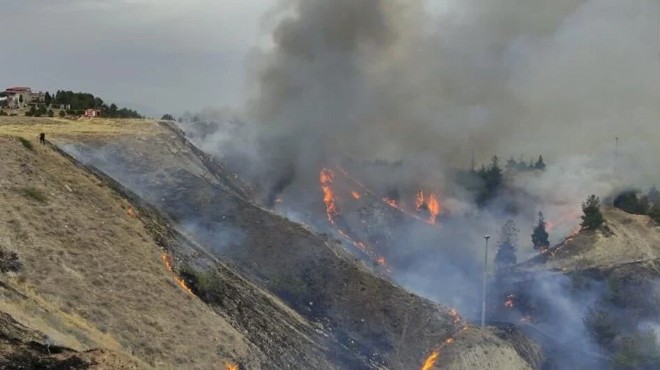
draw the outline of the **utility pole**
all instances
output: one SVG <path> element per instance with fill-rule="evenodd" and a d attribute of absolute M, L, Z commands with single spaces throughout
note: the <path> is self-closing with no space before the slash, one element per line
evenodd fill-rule
<path fill-rule="evenodd" d="M 618 159 L 618 151 L 619 137 L 615 137 L 615 150 L 614 157 L 613 176 L 613 180 L 616 186 L 617 175 Z M 611 206 L 614 207 L 615 196 L 615 192 L 613 195 L 612 193 L 612 202 Z"/>
<path fill-rule="evenodd" d="M 482 296 L 482 300 L 481 321 L 481 325 L 482 331 L 485 327 L 486 311 L 486 296 L 487 282 L 488 260 L 488 242 L 491 236 L 487 235 L 484 235 L 485 245 L 485 253 L 484 264 L 483 275 Z"/>

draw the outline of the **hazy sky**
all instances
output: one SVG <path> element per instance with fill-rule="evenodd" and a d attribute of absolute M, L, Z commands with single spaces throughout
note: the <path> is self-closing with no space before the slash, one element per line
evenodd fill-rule
<path fill-rule="evenodd" d="M 267 32 L 260 24 L 267 12 L 274 7 L 274 0 L 23 0 L 19 1 L 2 1 L 0 8 L 0 67 L 0 88 L 16 85 L 26 85 L 38 90 L 70 89 L 92 92 L 108 101 L 115 101 L 123 105 L 129 105 L 147 114 L 170 112 L 177 114 L 185 110 L 196 110 L 206 106 L 234 105 L 240 101 L 244 87 L 245 67 L 250 50 L 264 38 Z"/>

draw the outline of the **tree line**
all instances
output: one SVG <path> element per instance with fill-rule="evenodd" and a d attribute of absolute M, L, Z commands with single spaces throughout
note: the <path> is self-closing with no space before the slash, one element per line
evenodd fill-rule
<path fill-rule="evenodd" d="M 518 248 L 518 234 L 520 230 L 517 228 L 513 219 L 508 219 L 502 227 L 499 234 L 499 240 L 497 246 L 497 253 L 495 257 L 495 263 L 497 270 L 512 266 L 517 263 L 516 253 Z M 581 230 L 596 230 L 605 222 L 601 209 L 600 199 L 595 195 L 590 195 L 585 202 L 582 203 Z M 547 228 L 547 223 L 543 213 L 539 212 L 536 224 L 532 230 L 531 239 L 532 245 L 535 250 L 542 253 L 546 251 L 550 248 L 549 235 Z"/>
<path fill-rule="evenodd" d="M 51 108 L 57 108 L 64 106 L 64 110 L 60 111 L 60 116 L 69 115 L 83 115 L 85 110 L 90 109 L 96 109 L 100 111 L 102 117 L 115 118 L 144 118 L 137 111 L 126 108 L 119 108 L 116 104 L 112 103 L 108 105 L 100 98 L 90 93 L 80 92 L 75 92 L 68 90 L 57 90 L 55 94 L 45 93 L 44 104 L 32 105 L 26 115 L 35 116 L 47 115 L 52 117 L 54 113 Z"/>

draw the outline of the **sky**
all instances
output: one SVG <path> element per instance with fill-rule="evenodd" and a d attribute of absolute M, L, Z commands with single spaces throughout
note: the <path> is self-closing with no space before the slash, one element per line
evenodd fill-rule
<path fill-rule="evenodd" d="M 33 90 L 52 91 L 59 89 L 90 92 L 108 101 L 131 107 L 151 116 L 167 113 L 179 114 L 186 110 L 237 105 L 243 99 L 247 66 L 252 51 L 268 33 L 264 28 L 265 17 L 275 5 L 276 0 L 185 0 L 24 0 L 20 1 L 3 1 L 0 8 L 0 45 L 0 67 L 0 89 L 12 86 L 30 86 Z"/>

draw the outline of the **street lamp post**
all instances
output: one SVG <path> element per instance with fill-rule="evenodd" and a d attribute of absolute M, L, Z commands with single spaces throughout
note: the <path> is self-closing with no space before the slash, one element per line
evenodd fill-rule
<path fill-rule="evenodd" d="M 481 323 L 482 331 L 485 327 L 486 309 L 486 298 L 487 282 L 488 260 L 488 242 L 491 236 L 487 235 L 484 235 L 485 245 L 485 250 L 484 265 L 483 274 L 482 297 Z"/>

